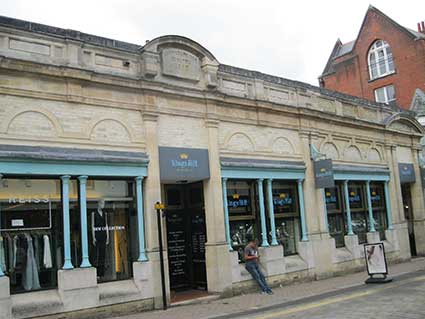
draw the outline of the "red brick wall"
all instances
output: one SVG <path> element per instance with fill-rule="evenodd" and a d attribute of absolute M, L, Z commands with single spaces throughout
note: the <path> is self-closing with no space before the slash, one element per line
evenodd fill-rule
<path fill-rule="evenodd" d="M 415 89 L 420 88 L 425 92 L 425 40 L 416 41 L 406 33 L 395 26 L 385 17 L 373 10 L 369 10 L 366 16 L 364 25 L 358 38 L 353 52 L 337 59 L 334 62 L 335 73 L 322 77 L 322 85 L 326 88 L 343 92 L 352 95 L 359 96 L 371 100 L 375 100 L 374 89 L 391 84 L 395 85 L 395 92 L 398 105 L 406 109 L 409 109 Z M 367 55 L 370 47 L 376 39 L 381 39 L 385 41 L 390 45 L 393 55 L 395 67 L 395 73 L 388 76 L 370 81 L 367 60 Z"/>

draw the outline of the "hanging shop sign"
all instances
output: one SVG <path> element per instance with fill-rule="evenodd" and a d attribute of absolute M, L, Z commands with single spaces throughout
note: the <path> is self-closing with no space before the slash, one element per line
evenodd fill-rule
<path fill-rule="evenodd" d="M 413 164 L 409 163 L 399 163 L 398 165 L 399 169 L 400 183 L 414 183 L 416 180 L 415 172 Z"/>
<path fill-rule="evenodd" d="M 206 149 L 178 148 L 170 147 L 159 147 L 160 176 L 161 181 L 172 182 L 190 182 L 203 180 L 210 178 L 209 169 L 209 165 L 208 150 Z"/>
<path fill-rule="evenodd" d="M 334 180 L 334 176 L 332 163 L 332 159 L 324 159 L 322 160 L 315 161 L 313 162 L 313 166 L 315 177 L 315 187 L 318 188 L 330 188 L 335 186 Z"/>

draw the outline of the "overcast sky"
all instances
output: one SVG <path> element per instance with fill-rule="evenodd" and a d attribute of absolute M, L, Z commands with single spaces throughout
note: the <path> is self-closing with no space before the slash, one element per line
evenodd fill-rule
<path fill-rule="evenodd" d="M 191 38 L 207 48 L 222 63 L 259 71 L 317 85 L 317 78 L 321 73 L 334 44 L 338 37 L 344 42 L 355 39 L 369 4 L 373 5 L 401 24 L 416 30 L 416 23 L 425 19 L 425 0 L 410 1 L 377 0 L 373 2 L 362 0 L 300 0 L 296 1 L 278 0 L 138 0 L 0 0 L 0 14 L 63 28 L 67 28 L 142 45 L 146 41 L 162 35 L 173 34 L 181 35 Z"/>

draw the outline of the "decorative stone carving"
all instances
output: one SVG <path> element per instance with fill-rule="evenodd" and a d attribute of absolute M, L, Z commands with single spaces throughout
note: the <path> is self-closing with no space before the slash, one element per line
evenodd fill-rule
<path fill-rule="evenodd" d="M 228 139 L 228 141 L 226 145 L 226 149 L 230 151 L 248 152 L 252 152 L 255 150 L 253 141 L 245 134 L 239 132 L 234 134 Z"/>
<path fill-rule="evenodd" d="M 322 147 L 321 152 L 327 155 L 325 156 L 333 160 L 337 160 L 339 157 L 339 153 L 337 148 L 333 143 L 327 142 Z"/>
<path fill-rule="evenodd" d="M 200 61 L 198 57 L 194 55 L 189 52 L 179 49 L 173 48 L 165 48 L 162 52 L 162 74 L 172 76 L 195 81 L 199 81 L 201 72 L 200 65 Z"/>
<path fill-rule="evenodd" d="M 283 137 L 278 137 L 274 142 L 272 147 L 272 151 L 275 153 L 282 154 L 292 154 L 294 153 L 294 149 L 290 142 L 285 138 Z"/>
<path fill-rule="evenodd" d="M 362 159 L 361 153 L 359 149 L 355 146 L 352 145 L 347 148 L 344 153 L 344 158 L 345 160 L 354 161 L 361 161 Z"/>
<path fill-rule="evenodd" d="M 367 154 L 367 160 L 373 162 L 380 162 L 381 160 L 381 156 L 378 150 L 374 148 L 373 148 L 369 150 Z"/>

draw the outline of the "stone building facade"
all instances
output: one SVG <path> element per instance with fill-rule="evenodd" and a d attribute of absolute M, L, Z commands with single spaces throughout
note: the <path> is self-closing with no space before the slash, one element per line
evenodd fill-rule
<path fill-rule="evenodd" d="M 424 22 L 418 24 L 417 30 L 412 30 L 401 25 L 371 5 L 367 11 L 356 39 L 347 43 L 343 43 L 338 39 L 329 58 L 322 74 L 319 78 L 320 85 L 325 88 L 338 91 L 367 99 L 384 103 L 395 104 L 403 109 L 416 111 L 415 98 L 425 91 L 425 27 Z"/>
<path fill-rule="evenodd" d="M 317 279 L 364 268 L 363 243 L 383 241 L 390 263 L 409 259 L 412 253 L 425 254 L 425 220 L 424 201 L 418 162 L 419 142 L 424 130 L 414 118 L 379 104 L 298 82 L 222 64 L 206 49 L 192 40 L 178 36 L 159 37 L 141 46 L 15 19 L 0 17 L 0 225 L 4 259 L 0 272 L 0 318 L 20 318 L 106 307 L 138 311 L 162 306 L 157 217 L 154 204 L 159 201 L 165 203 L 164 232 L 167 299 L 171 299 L 181 291 L 190 289 L 225 295 L 235 294 L 254 286 L 244 267 L 240 250 L 249 238 L 258 238 L 261 244 L 262 266 L 271 285 L 302 279 Z M 333 160 L 335 188 L 315 188 L 313 165 L 318 155 Z"/>

